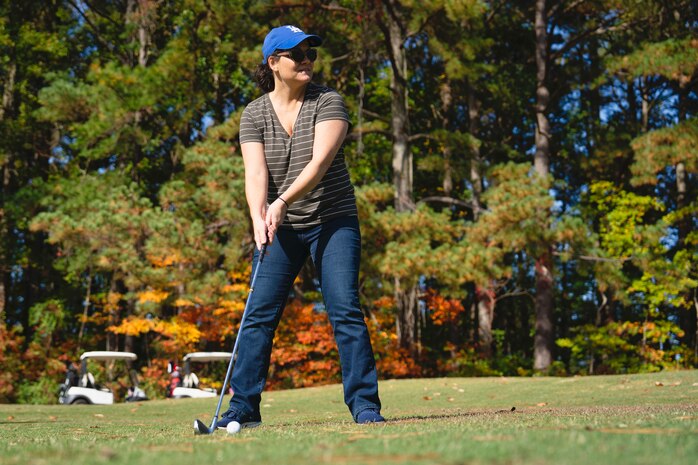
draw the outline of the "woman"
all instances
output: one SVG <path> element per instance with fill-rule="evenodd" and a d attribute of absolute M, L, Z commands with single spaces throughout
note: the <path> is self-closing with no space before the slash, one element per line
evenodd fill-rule
<path fill-rule="evenodd" d="M 266 257 L 258 275 L 255 290 L 251 295 L 245 325 L 240 331 L 239 352 L 230 383 L 234 393 L 229 408 L 217 423 L 217 428 L 225 428 L 231 421 L 237 421 L 243 428 L 261 424 L 259 406 L 268 370 L 273 337 L 294 280 L 309 255 L 314 261 L 327 311 L 339 350 L 345 401 L 356 423 L 382 423 L 374 357 L 363 315 L 359 307 L 358 282 L 361 242 L 355 198 L 343 156 L 342 144 L 348 129 L 348 118 L 342 97 L 331 89 L 311 83 L 314 64 L 321 37 L 307 34 L 296 27 L 288 25 L 272 29 L 266 37 L 263 46 L 263 63 L 256 69 L 255 78 L 265 94 L 248 105 L 243 113 L 240 126 L 240 140 L 245 170 L 246 195 L 252 221 L 256 246 L 254 264 L 263 243 L 268 245 Z"/>

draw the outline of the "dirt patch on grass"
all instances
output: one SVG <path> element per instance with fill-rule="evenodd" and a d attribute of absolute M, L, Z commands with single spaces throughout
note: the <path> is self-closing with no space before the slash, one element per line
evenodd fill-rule
<path fill-rule="evenodd" d="M 572 407 L 566 408 L 562 407 L 548 408 L 538 408 L 534 407 L 518 409 L 519 413 L 536 413 L 560 415 L 588 416 L 607 415 L 633 415 L 642 413 L 659 414 L 671 414 L 669 413 L 684 414 L 687 412 L 694 412 L 698 414 L 698 404 L 653 404 L 651 405 L 621 406 L 602 406 Z"/>
<path fill-rule="evenodd" d="M 563 417 L 595 417 L 600 416 L 604 417 L 623 416 L 636 416 L 645 414 L 675 414 L 679 420 L 698 420 L 698 404 L 652 404 L 654 405 L 618 406 L 557 407 L 539 406 L 512 407 L 503 409 L 477 410 L 443 410 L 425 415 L 398 416 L 388 419 L 389 423 L 406 423 L 426 421 L 485 417 L 516 416 L 524 415 L 528 416 Z"/>

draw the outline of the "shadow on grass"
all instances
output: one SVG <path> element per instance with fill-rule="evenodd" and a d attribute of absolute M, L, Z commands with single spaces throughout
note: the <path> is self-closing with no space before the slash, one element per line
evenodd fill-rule
<path fill-rule="evenodd" d="M 386 419 L 386 423 L 402 423 L 437 420 L 445 420 L 463 418 L 481 417 L 508 414 L 517 414 L 515 406 L 510 409 L 491 411 L 472 411 L 464 412 L 444 413 L 425 415 L 415 415 L 391 417 Z"/>

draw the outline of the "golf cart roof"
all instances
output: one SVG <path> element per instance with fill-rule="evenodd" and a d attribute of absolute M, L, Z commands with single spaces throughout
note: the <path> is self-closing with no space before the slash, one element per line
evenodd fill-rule
<path fill-rule="evenodd" d="M 183 361 L 192 361 L 203 362 L 224 360 L 228 360 L 231 356 L 231 352 L 193 352 L 195 353 L 190 353 L 184 356 Z"/>
<path fill-rule="evenodd" d="M 80 356 L 80 360 L 84 360 L 90 358 L 96 360 L 100 360 L 104 361 L 111 360 L 136 360 L 137 358 L 136 354 L 131 352 L 109 351 L 89 351 L 84 353 Z"/>

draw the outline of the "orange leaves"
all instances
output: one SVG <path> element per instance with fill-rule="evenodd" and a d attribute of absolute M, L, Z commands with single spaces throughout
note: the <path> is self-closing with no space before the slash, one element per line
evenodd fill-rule
<path fill-rule="evenodd" d="M 684 333 L 680 328 L 672 325 L 664 321 L 657 322 L 653 321 L 635 322 L 629 321 L 625 321 L 609 325 L 609 332 L 614 333 L 618 336 L 631 336 L 642 335 L 647 340 L 655 342 L 667 340 L 669 332 L 679 337 L 683 337 Z"/>
<path fill-rule="evenodd" d="M 317 311 L 313 304 L 304 304 L 296 300 L 290 303 L 284 311 L 284 315 L 277 330 L 272 353 L 269 383 L 270 389 L 278 388 L 301 387 L 339 382 L 340 378 L 340 370 L 335 340 L 326 313 Z"/>
<path fill-rule="evenodd" d="M 174 252 L 173 254 L 158 256 L 152 254 L 147 257 L 150 262 L 154 267 L 159 268 L 165 268 L 174 264 L 181 261 L 180 254 Z"/>
<path fill-rule="evenodd" d="M 24 341 L 24 337 L 18 327 L 8 329 L 3 322 L 0 326 L 0 364 L 3 368 L 0 372 L 0 403 L 7 403 L 12 401 L 16 395 L 16 380 L 13 373 L 24 373 L 25 371 L 21 364 L 21 348 Z"/>
<path fill-rule="evenodd" d="M 378 372 L 382 378 L 405 378 L 413 376 L 417 376 L 421 373 L 421 369 L 410 355 L 406 349 L 395 347 L 385 347 L 389 350 L 385 350 L 380 353 L 376 363 Z"/>
<path fill-rule="evenodd" d="M 235 315 L 241 317 L 245 304 L 243 301 L 236 301 L 224 300 L 219 302 L 219 306 L 213 310 L 213 315 L 217 317 L 229 317 Z"/>
<path fill-rule="evenodd" d="M 421 373 L 421 369 L 406 349 L 399 347 L 399 342 L 397 338 L 395 323 L 394 302 L 393 297 L 383 297 L 374 301 L 376 311 L 371 314 L 371 318 L 367 322 L 371 342 L 376 360 L 377 369 L 381 378 L 403 378 L 417 375 Z"/>
<path fill-rule="evenodd" d="M 373 301 L 373 305 L 376 309 L 380 311 L 385 310 L 394 309 L 395 305 L 395 300 L 394 296 L 390 295 L 385 295 Z"/>
<path fill-rule="evenodd" d="M 459 299 L 448 299 L 440 295 L 434 290 L 430 289 L 426 294 L 425 298 L 427 306 L 431 311 L 431 315 L 433 323 L 438 326 L 455 322 L 458 317 L 465 309 Z"/>

